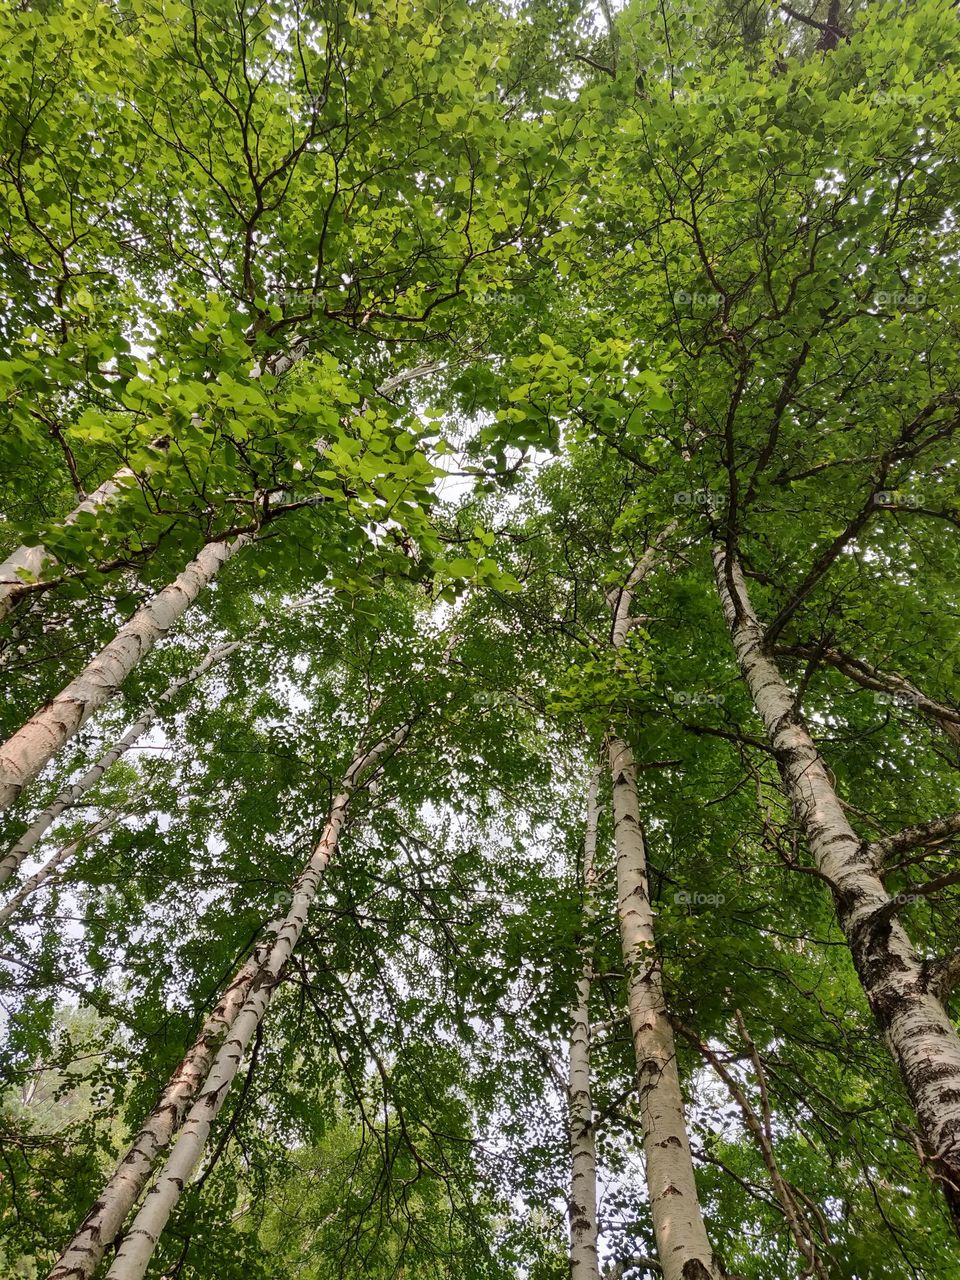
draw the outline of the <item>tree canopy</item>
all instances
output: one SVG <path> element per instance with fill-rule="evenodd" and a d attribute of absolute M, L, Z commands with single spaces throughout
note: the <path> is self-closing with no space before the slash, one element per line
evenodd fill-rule
<path fill-rule="evenodd" d="M 0 11 L 0 737 L 0 1273 L 24 1279 L 560 1280 L 953 1280 L 960 1265 L 960 286 L 960 25 L 948 0 L 598 0 L 384 0 L 19 0 Z"/>

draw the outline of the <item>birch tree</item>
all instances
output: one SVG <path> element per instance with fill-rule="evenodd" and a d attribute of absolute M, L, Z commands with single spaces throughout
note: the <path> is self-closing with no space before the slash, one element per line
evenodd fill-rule
<path fill-rule="evenodd" d="M 957 1271 L 958 754 L 957 175 L 960 29 L 948 0 L 769 8 L 696 0 L 684 8 L 401 1 L 367 12 L 344 4 L 56 3 L 4 10 L 0 145 L 0 641 L 3 803 L 34 786 L 38 803 L 10 824 L 0 869 L 24 868 L 7 902 L 0 953 L 0 1272 L 257 1280 L 286 1271 L 312 1279 L 547 1280 L 584 1273 L 952 1280 Z M 616 867 L 583 847 L 584 759 L 610 768 Z M 134 737 L 202 652 L 235 645 L 261 621 L 257 643 L 179 691 L 159 735 Z M 346 791 L 340 785 L 358 746 L 417 725 Z M 243 554 L 196 574 L 240 540 Z"/>
<path fill-rule="evenodd" d="M 571 1156 L 570 1223 L 570 1263 L 572 1280 L 599 1280 L 596 1150 L 592 1101 L 590 1039 L 590 996 L 592 981 L 593 949 L 589 938 L 595 916 L 596 862 L 599 774 L 599 769 L 591 775 L 587 796 L 582 871 L 584 891 L 582 967 L 577 983 L 577 1002 L 570 1034 L 568 1093 Z"/>
<path fill-rule="evenodd" d="M 54 822 L 66 811 L 76 806 L 89 791 L 94 788 L 112 766 L 146 734 L 165 705 L 174 700 L 183 688 L 198 680 L 213 666 L 237 650 L 243 642 L 239 640 L 222 645 L 211 647 L 203 658 L 184 675 L 171 682 L 154 704 L 150 705 L 123 733 L 117 740 L 81 777 L 62 790 L 17 839 L 0 862 L 0 882 L 9 879 L 42 838 Z"/>
<path fill-rule="evenodd" d="M 715 554 L 717 579 L 725 616 L 740 666 L 783 773 L 785 785 L 822 877 L 832 892 L 840 921 L 869 1003 L 898 1066 L 919 1120 L 925 1160 L 929 1160 L 957 1222 L 957 1189 L 960 1184 L 960 1160 L 957 1136 L 960 1132 L 960 1037 L 945 1009 L 935 979 L 937 961 L 927 962 L 918 954 L 898 918 L 900 903 L 886 890 L 881 874 L 886 849 L 920 844 L 934 832 L 922 827 L 879 842 L 864 842 L 851 828 L 826 766 L 795 709 L 795 700 L 773 661 L 764 651 L 764 634 L 752 608 L 740 566 L 719 549 Z M 938 837 L 960 828 L 959 817 L 932 824 Z"/>
<path fill-rule="evenodd" d="M 655 929 L 638 798 L 634 755 L 627 741 L 611 733 L 608 748 L 613 791 L 614 830 L 617 855 L 617 907 L 627 979 L 627 998 L 637 1066 L 646 1163 L 646 1179 L 660 1263 L 666 1280 L 703 1280 L 722 1275 L 708 1238 L 698 1196 L 678 1071 L 676 1044 L 659 973 Z M 641 585 L 662 558 L 660 546 L 673 530 L 668 528 L 638 560 L 614 602 L 611 638 L 613 650 L 623 649 L 631 623 L 631 608 L 636 588 Z"/>
<path fill-rule="evenodd" d="M 326 826 L 310 858 L 293 887 L 289 910 L 268 930 L 272 937 L 255 959 L 238 972 L 212 1017 L 212 1031 L 206 1027 L 195 1051 L 166 1093 L 50 1277 L 91 1276 L 146 1183 L 154 1161 L 179 1128 L 183 1131 L 174 1148 L 174 1158 L 166 1161 L 145 1203 L 128 1230 L 110 1270 L 117 1274 L 142 1274 L 173 1205 L 200 1158 L 212 1122 L 269 1003 L 273 989 L 286 962 L 297 943 L 317 887 L 336 848 L 353 791 L 389 750 L 398 746 L 409 730 L 405 724 L 356 757 L 344 776 L 342 789 L 333 802 Z M 214 1052 L 213 1033 L 221 1028 L 228 1034 Z"/>

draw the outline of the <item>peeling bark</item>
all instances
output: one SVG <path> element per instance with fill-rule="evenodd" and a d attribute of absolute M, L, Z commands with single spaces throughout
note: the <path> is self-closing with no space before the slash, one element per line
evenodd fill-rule
<path fill-rule="evenodd" d="M 786 789 L 818 870 L 832 887 L 839 923 L 846 937 L 864 992 L 900 1072 L 917 1115 L 929 1168 L 941 1184 L 955 1229 L 960 1233 L 960 1036 L 936 993 L 928 989 L 926 967 L 896 915 L 898 907 L 883 885 L 874 848 L 859 838 L 849 824 L 830 774 L 794 706 L 794 698 L 772 657 L 764 649 L 764 632 L 752 608 L 740 567 L 719 547 L 714 553 L 716 579 L 725 618 L 741 670 L 778 761 Z"/>
<path fill-rule="evenodd" d="M 281 922 L 226 1038 L 214 1057 L 208 1073 L 184 1121 L 175 1146 L 129 1228 L 107 1274 L 107 1280 L 141 1280 L 161 1234 L 188 1181 L 201 1159 L 210 1131 L 264 1015 L 283 969 L 299 940 L 318 886 L 336 849 L 353 793 L 391 748 L 400 745 L 410 730 L 406 723 L 354 759 L 344 778 L 341 791 L 333 800 L 326 825 L 308 861 L 294 885 L 290 908 Z M 47 1280 L 74 1280 L 75 1273 L 53 1273 Z"/>
<path fill-rule="evenodd" d="M 0 811 L 10 806 L 26 786 L 81 727 L 87 719 L 117 692 L 123 681 L 217 575 L 220 569 L 240 548 L 252 540 L 250 535 L 243 534 L 231 542 L 209 542 L 179 576 L 141 607 L 74 679 L 0 748 Z"/>
<path fill-rule="evenodd" d="M 582 917 L 585 936 L 581 944 L 582 969 L 577 984 L 577 1003 L 570 1036 L 568 1102 L 571 1161 L 571 1187 L 569 1204 L 570 1264 L 572 1280 L 599 1280 L 597 1202 L 596 1145 L 591 1086 L 591 1031 L 589 1014 L 593 961 L 592 927 L 595 916 L 594 898 L 596 883 L 595 859 L 597 839 L 599 768 L 591 776 L 587 799 L 587 816 L 583 858 L 584 906 Z"/>

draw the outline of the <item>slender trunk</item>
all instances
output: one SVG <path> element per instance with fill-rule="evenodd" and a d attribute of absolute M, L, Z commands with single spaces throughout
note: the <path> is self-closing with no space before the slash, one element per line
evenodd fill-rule
<path fill-rule="evenodd" d="M 95 838 L 113 826 L 117 818 L 117 814 L 111 814 L 93 825 L 90 829 L 73 840 L 66 843 L 40 867 L 0 909 L 0 926 L 14 915 L 21 905 L 76 853 L 77 849 L 87 841 Z"/>
<path fill-rule="evenodd" d="M 61 791 L 48 807 L 43 811 L 9 849 L 0 862 L 0 884 L 10 878 L 56 819 L 96 785 L 112 765 L 146 733 L 166 703 L 170 702 L 182 688 L 200 678 L 216 662 L 230 655 L 243 641 L 238 641 L 210 649 L 203 659 L 187 673 L 170 684 L 153 705 L 145 710 L 104 755 L 73 784 Z"/>
<path fill-rule="evenodd" d="M 592 934 L 596 911 L 594 901 L 596 885 L 595 859 L 597 839 L 599 772 L 597 768 L 591 777 L 587 799 L 587 816 L 583 857 L 584 905 L 582 916 L 583 940 L 581 944 L 582 967 L 577 986 L 577 1002 L 570 1038 L 568 1104 L 572 1175 L 569 1208 L 570 1255 L 571 1280 L 599 1280 L 596 1168 L 596 1146 L 591 1087 L 590 1000 L 594 949 Z"/>
<path fill-rule="evenodd" d="M 139 609 L 108 644 L 87 664 L 86 668 L 0 748 L 0 811 L 8 807 L 29 783 L 98 708 L 116 693 L 123 681 L 215 577 L 223 565 L 252 538 L 245 533 L 231 542 L 209 542 L 179 576 Z"/>
<path fill-rule="evenodd" d="M 632 749 L 621 737 L 610 735 L 609 762 L 613 783 L 613 801 L 617 872 L 618 915 L 627 981 L 628 1006 L 636 1059 L 647 1185 L 657 1249 L 665 1280 L 718 1280 L 724 1273 L 713 1255 L 700 1208 L 683 1106 L 673 1029 L 668 1016 L 657 955 L 653 912 L 649 892 L 644 841 L 640 819 L 635 763 Z M 662 545 L 676 527 L 674 523 L 662 532 L 632 570 L 624 585 L 610 601 L 613 608 L 612 645 L 617 650 L 625 644 L 630 629 L 633 590 L 663 560 Z"/>
<path fill-rule="evenodd" d="M 6 617 L 22 596 L 29 593 L 29 583 L 39 578 L 44 568 L 49 564 L 56 562 L 56 558 L 41 545 L 33 546 L 21 545 L 13 550 L 0 565 L 0 620 Z M 125 468 L 80 502 L 64 521 L 67 526 L 74 524 L 82 514 L 95 512 L 111 499 L 121 489 L 123 480 L 131 476 L 132 472 Z"/>
<path fill-rule="evenodd" d="M 916 1112 L 929 1166 L 942 1185 L 955 1228 L 960 1234 L 960 1036 L 931 984 L 926 967 L 896 915 L 896 907 L 883 883 L 876 853 L 851 828 L 829 772 L 794 705 L 794 698 L 772 657 L 764 649 L 764 633 L 752 608 L 740 567 L 719 548 L 714 553 L 716 577 L 724 615 L 743 675 L 779 764 L 784 784 L 816 865 L 832 889 L 839 922 L 846 937 L 864 991 L 899 1069 Z"/>
<path fill-rule="evenodd" d="M 404 740 L 410 728 L 405 724 L 354 760 L 344 779 L 343 789 L 333 801 L 325 828 L 307 864 L 295 883 L 290 907 L 225 1042 L 216 1054 L 202 1089 L 184 1121 L 178 1141 L 136 1215 L 107 1274 L 107 1280 L 139 1280 L 144 1275 L 159 1238 L 188 1181 L 202 1157 L 210 1129 L 223 1104 L 252 1039 L 263 1018 L 282 971 L 299 940 L 320 881 L 337 846 L 351 798 L 363 775 L 375 767 L 389 749 Z"/>
<path fill-rule="evenodd" d="M 223 1035 L 231 1029 L 250 992 L 271 944 L 269 937 L 254 952 L 236 974 L 216 1006 L 207 1017 L 194 1044 L 176 1067 L 160 1097 L 75 1234 L 65 1247 L 47 1280 L 90 1280 L 142 1192 L 158 1157 L 179 1129 L 188 1109 L 206 1078 Z"/>
<path fill-rule="evenodd" d="M 654 922 L 649 893 L 644 842 L 640 823 L 635 764 L 631 747 L 621 739 L 613 738 L 609 745 L 609 760 L 612 773 L 617 871 L 618 912 L 627 980 L 628 1004 L 638 1071 L 640 1109 L 648 1192 L 658 1253 L 665 1280 L 715 1280 L 723 1274 L 714 1261 L 699 1203 L 681 1093 L 673 1029 L 667 1013 L 655 941 Z"/>

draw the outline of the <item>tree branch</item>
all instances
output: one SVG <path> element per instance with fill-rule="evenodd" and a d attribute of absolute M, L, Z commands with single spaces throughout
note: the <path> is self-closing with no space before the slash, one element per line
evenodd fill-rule
<path fill-rule="evenodd" d="M 955 814 L 926 823 L 904 828 L 889 836 L 873 842 L 869 847 L 869 851 L 876 865 L 880 865 L 893 856 L 917 847 L 924 847 L 944 841 L 960 832 L 960 812 Z"/>

